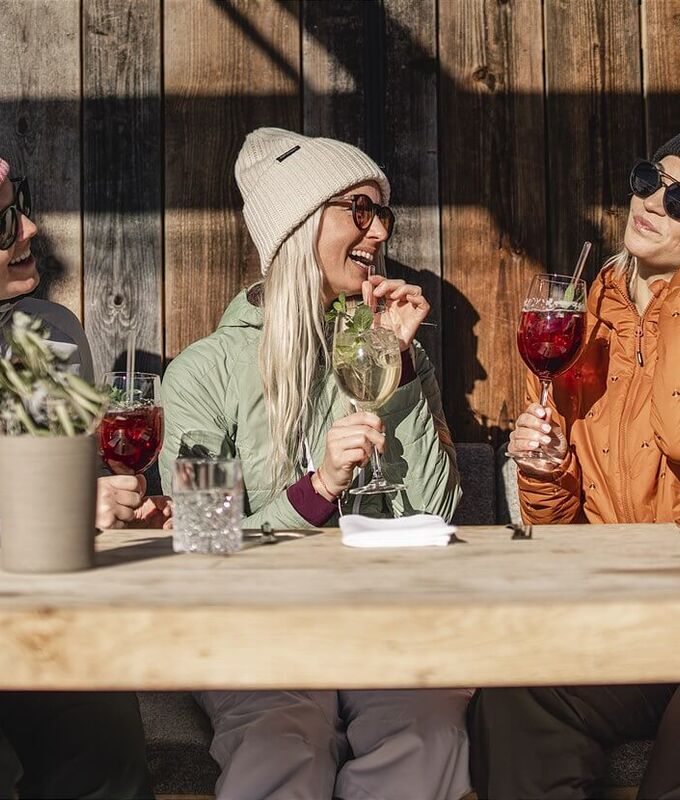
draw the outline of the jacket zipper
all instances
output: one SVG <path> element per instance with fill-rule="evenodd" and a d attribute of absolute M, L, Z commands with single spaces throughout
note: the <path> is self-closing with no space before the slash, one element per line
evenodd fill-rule
<path fill-rule="evenodd" d="M 639 365 L 641 368 L 644 364 L 642 352 L 642 341 L 643 331 L 641 323 L 641 319 L 639 324 L 636 328 L 635 332 L 636 342 L 636 358 Z"/>
<path fill-rule="evenodd" d="M 629 488 L 627 474 L 623 458 L 624 446 L 627 430 L 625 422 L 622 420 L 619 439 L 619 460 L 622 485 L 622 501 L 624 508 L 624 513 L 627 522 L 635 522 L 629 506 Z M 639 366 L 643 367 L 644 362 L 642 350 L 642 339 L 644 331 L 644 320 L 648 310 L 654 300 L 648 304 L 642 316 L 638 312 L 637 308 L 626 294 L 615 284 L 614 287 L 624 300 L 637 319 L 637 323 L 635 331 L 636 345 L 636 360 Z M 635 369 L 631 380 L 628 386 L 624 400 L 624 408 L 626 407 L 634 379 L 642 373 Z"/>

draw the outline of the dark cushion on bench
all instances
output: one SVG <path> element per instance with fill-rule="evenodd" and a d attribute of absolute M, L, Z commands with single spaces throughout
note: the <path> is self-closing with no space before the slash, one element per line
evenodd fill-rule
<path fill-rule="evenodd" d="M 496 507 L 496 482 L 493 447 L 484 443 L 455 443 L 455 449 L 463 494 L 453 518 L 454 525 L 495 525 Z"/>
<path fill-rule="evenodd" d="M 608 773 L 607 784 L 612 787 L 623 787 L 638 786 L 642 778 L 651 750 L 653 742 L 649 741 L 635 741 L 616 747 L 608 753 Z"/>
<path fill-rule="evenodd" d="M 212 733 L 210 721 L 189 692 L 142 692 L 138 694 L 147 743 L 147 756 L 156 794 L 172 795 L 177 794 L 212 795 L 219 772 L 217 765 L 209 755 Z"/>

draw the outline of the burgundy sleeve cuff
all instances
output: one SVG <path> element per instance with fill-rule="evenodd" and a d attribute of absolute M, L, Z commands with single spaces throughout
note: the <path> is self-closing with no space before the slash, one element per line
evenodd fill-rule
<path fill-rule="evenodd" d="M 322 496 L 316 493 L 311 480 L 311 473 L 307 473 L 295 483 L 287 488 L 287 496 L 289 501 L 298 514 L 315 527 L 320 527 L 326 524 L 337 510 L 336 504 L 327 500 Z"/>
<path fill-rule="evenodd" d="M 411 356 L 410 347 L 406 350 L 401 352 L 401 377 L 399 383 L 399 388 L 409 383 L 416 378 L 417 374 Z"/>

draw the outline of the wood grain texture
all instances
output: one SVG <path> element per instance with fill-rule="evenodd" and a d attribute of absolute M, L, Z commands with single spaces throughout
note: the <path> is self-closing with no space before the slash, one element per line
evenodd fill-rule
<path fill-rule="evenodd" d="M 97 569 L 69 575 L 31 576 L 0 573 L 0 681 L 3 688 L 133 688 L 142 689 L 219 688 L 292 688 L 473 686 L 672 681 L 680 680 L 680 657 L 676 644 L 680 629 L 680 539 L 675 525 L 536 526 L 530 541 L 512 541 L 505 527 L 459 528 L 460 543 L 444 548 L 358 550 L 342 546 L 338 530 L 283 541 L 272 547 L 254 547 L 233 557 L 173 554 L 170 537 L 161 531 L 112 531 L 98 537 Z"/>
<path fill-rule="evenodd" d="M 384 168 L 392 186 L 392 206 L 398 216 L 395 233 L 386 250 L 388 275 L 420 284 L 432 306 L 431 321 L 440 321 L 441 293 L 441 254 L 439 230 L 437 116 L 437 49 L 435 0 L 388 0 L 384 2 L 356 0 L 328 3 L 309 0 L 303 3 L 303 117 L 305 134 L 328 136 L 349 142 L 363 149 Z M 424 327 L 418 333 L 441 379 L 441 329 Z"/>
<path fill-rule="evenodd" d="M 440 236 L 437 89 L 437 25 L 435 0 L 418 0 L 414 7 L 412 0 L 387 0 L 384 5 L 385 13 L 386 74 L 385 81 L 385 168 L 392 185 L 392 205 L 397 217 L 395 232 L 388 245 L 388 274 L 420 285 L 432 308 L 429 319 L 437 324 L 437 328 L 421 327 L 418 336 L 435 368 L 441 386 L 442 381 L 441 362 L 441 281 L 442 265 Z"/>
<path fill-rule="evenodd" d="M 462 0 L 439 5 L 440 101 L 439 123 L 443 253 L 442 325 L 445 410 L 456 441 L 487 441 L 498 445 L 523 404 L 524 369 L 516 352 L 515 335 L 519 309 L 532 274 L 545 268 L 544 106 L 543 101 L 541 0 L 499 3 L 494 0 Z"/>
<path fill-rule="evenodd" d="M 128 331 L 136 331 L 137 370 L 160 372 L 162 352 L 162 207 L 161 100 L 161 13 L 159 0 L 85 0 L 83 7 L 83 80 L 84 112 L 83 129 L 85 308 L 85 326 L 92 348 L 96 375 L 115 368 L 125 369 Z"/>
<path fill-rule="evenodd" d="M 651 156 L 658 147 L 680 131 L 680 97 L 676 89 L 680 83 L 680 54 L 676 45 L 680 36 L 680 0 L 642 0 L 641 6 L 643 63 L 647 142 L 646 152 L 641 150 L 639 156 Z"/>
<path fill-rule="evenodd" d="M 0 92 L 0 154 L 10 162 L 15 175 L 25 175 L 29 177 L 40 234 L 32 248 L 38 256 L 42 278 L 39 295 L 62 303 L 82 318 L 81 296 L 82 276 L 80 198 L 81 183 L 80 142 L 81 109 L 80 104 L 80 0 L 2 0 L 0 7 L 0 66 L 3 76 Z"/>
<path fill-rule="evenodd" d="M 302 29 L 303 131 L 306 135 L 336 138 L 367 150 L 366 112 L 368 84 L 365 66 L 369 57 L 366 36 L 366 14 L 368 8 L 375 5 L 371 0 L 367 3 L 362 0 L 342 0 L 330 3 L 302 0 Z"/>
<path fill-rule="evenodd" d="M 299 130 L 300 121 L 299 80 L 300 44 L 298 6 L 292 2 L 272 3 L 267 0 L 243 0 L 236 2 L 205 0 L 165 0 L 164 7 L 165 161 L 165 240 L 166 356 L 173 357 L 191 342 L 213 331 L 226 305 L 239 290 L 259 277 L 259 259 L 241 217 L 242 200 L 233 175 L 234 162 L 247 133 L 263 125 Z"/>
<path fill-rule="evenodd" d="M 628 174 L 635 159 L 644 150 L 641 93 L 639 11 L 637 0 L 547 0 L 545 5 L 547 100 L 549 239 L 549 264 L 552 272 L 571 274 L 584 240 L 592 240 L 593 247 L 586 274 L 591 278 L 598 272 L 604 259 L 619 249 L 627 215 Z"/>

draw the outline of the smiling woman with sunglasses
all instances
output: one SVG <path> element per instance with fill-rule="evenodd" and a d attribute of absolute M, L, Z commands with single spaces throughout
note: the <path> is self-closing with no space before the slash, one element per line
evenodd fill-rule
<path fill-rule="evenodd" d="M 388 206 L 391 185 L 378 165 L 356 147 L 332 139 L 308 137 L 280 129 L 265 128 L 249 133 L 236 161 L 235 174 L 244 202 L 245 223 L 258 251 L 263 280 L 242 291 L 228 306 L 216 331 L 180 354 L 167 369 L 163 384 L 166 433 L 160 464 L 165 487 L 184 432 L 202 435 L 208 448 L 242 459 L 247 528 L 311 529 L 338 525 L 338 507 L 372 516 L 404 515 L 414 508 L 450 519 L 460 495 L 457 469 L 433 368 L 414 336 L 430 308 L 419 287 L 383 277 L 384 246 L 395 226 L 394 214 Z M 215 728 L 211 753 L 223 769 L 215 790 L 218 800 L 313 800 L 385 798 L 392 800 L 456 800 L 469 790 L 464 712 L 470 694 L 464 690 L 340 691 L 202 692 L 196 696 Z M 381 409 L 382 418 L 369 412 L 350 413 L 330 367 L 329 346 L 332 329 L 325 316 L 340 293 L 362 297 L 373 306 L 384 301 L 383 324 L 395 331 L 401 351 L 402 377 L 398 388 Z M 366 486 L 368 461 L 374 445 L 383 453 L 386 468 L 407 479 L 404 494 L 356 496 L 345 494 L 353 483 Z"/>
<path fill-rule="evenodd" d="M 632 194 L 622 250 L 607 262 L 590 289 L 587 314 L 588 334 L 584 352 L 574 367 L 554 381 L 547 408 L 538 404 L 539 384 L 529 375 L 526 409 L 518 419 L 507 451 L 517 459 L 521 511 L 527 524 L 680 522 L 680 134 L 661 147 L 650 160 L 640 161 L 632 167 L 629 183 Z M 556 798 L 572 800 L 597 796 L 606 768 L 605 749 L 632 739 L 657 739 L 637 797 L 642 798 L 680 798 L 680 763 L 676 757 L 680 737 L 680 696 L 672 685 L 481 690 L 474 698 L 470 710 L 473 780 L 479 798 L 507 799 Z M 524 452 L 541 445 L 559 464 L 521 457 Z"/>

